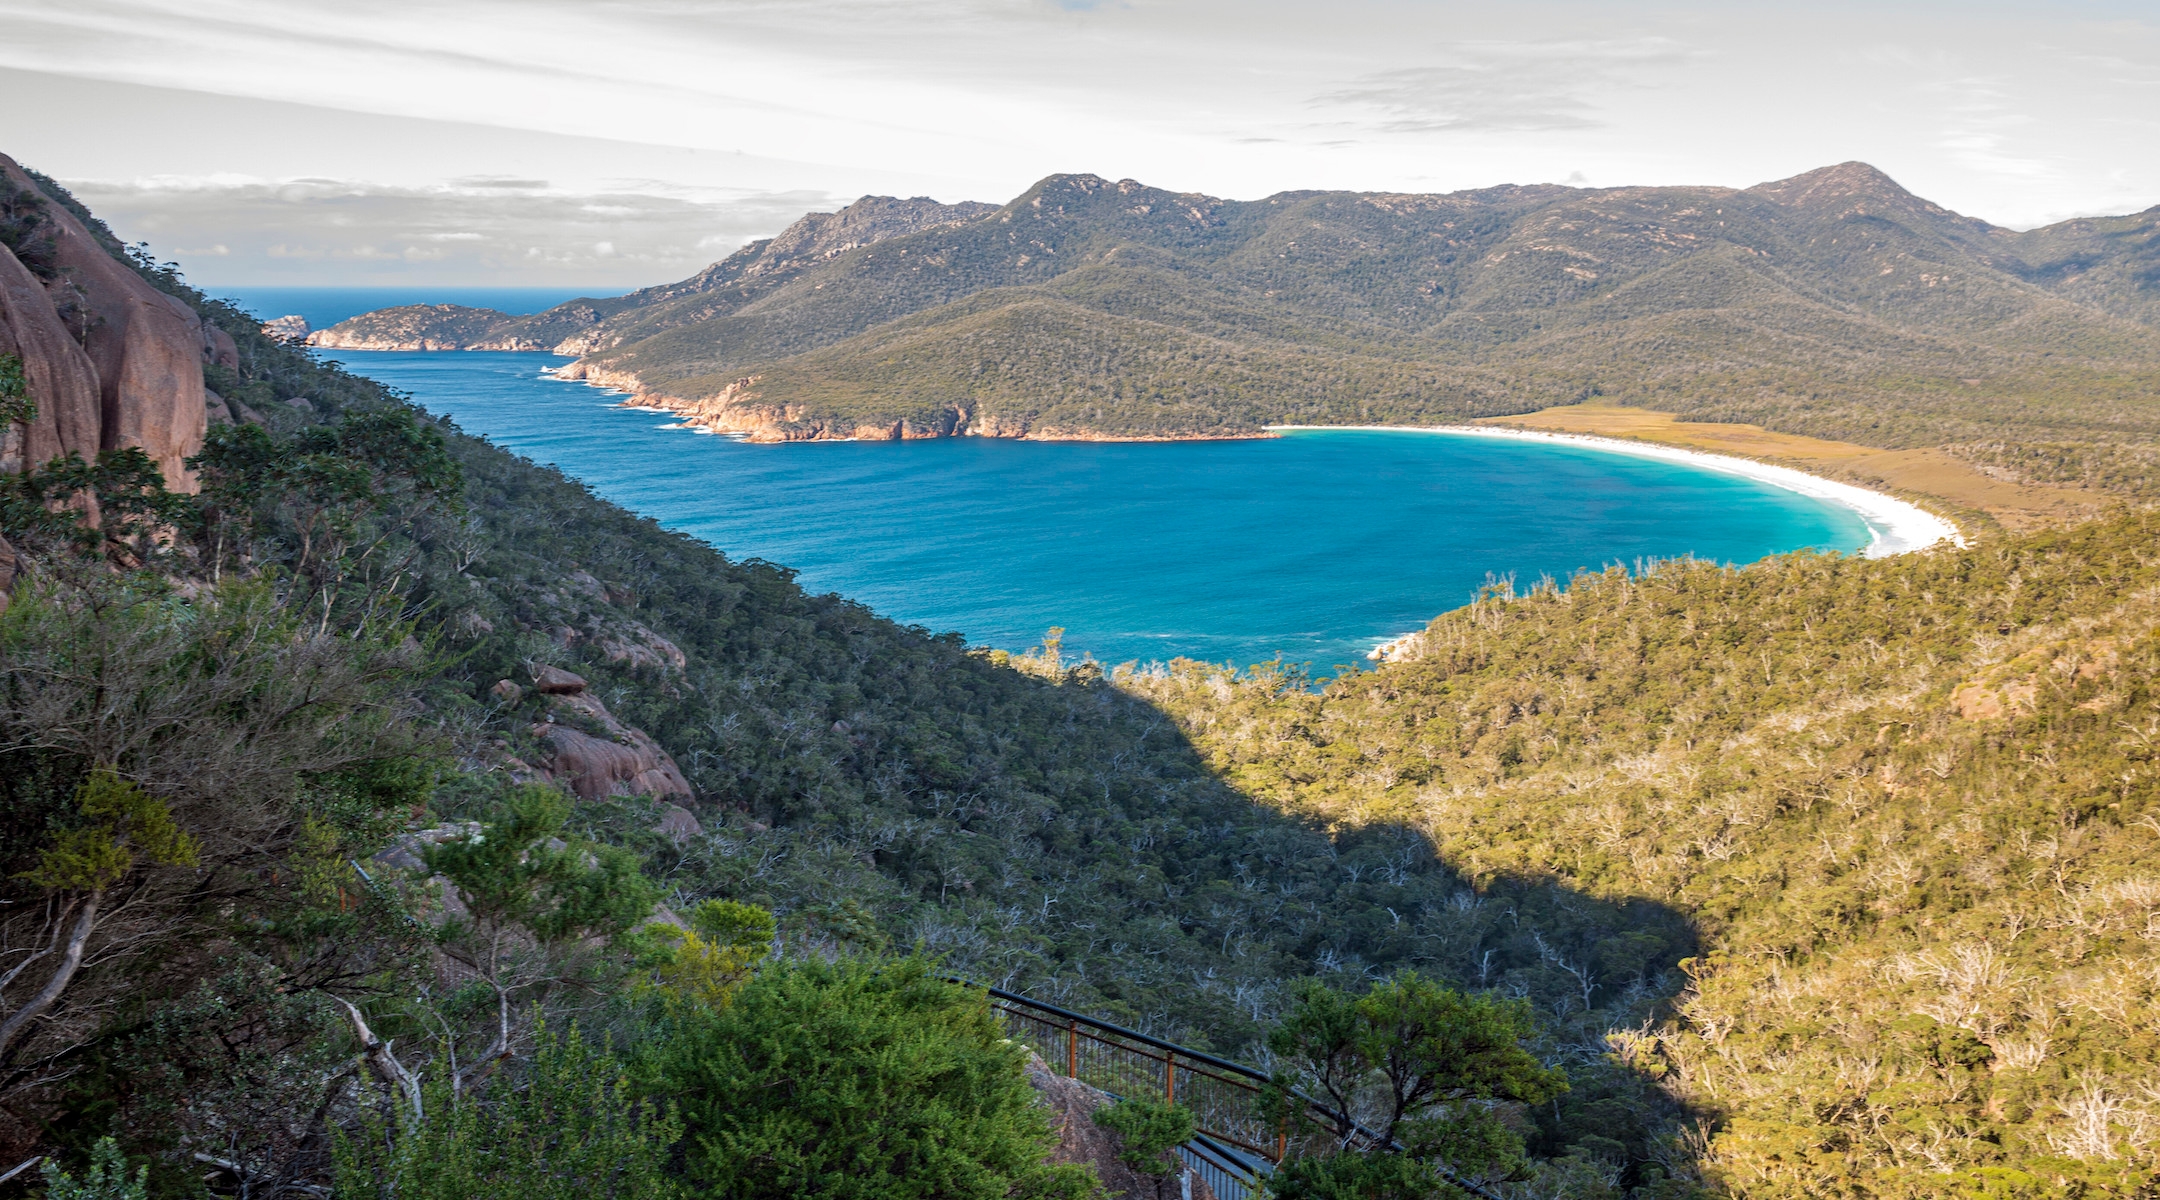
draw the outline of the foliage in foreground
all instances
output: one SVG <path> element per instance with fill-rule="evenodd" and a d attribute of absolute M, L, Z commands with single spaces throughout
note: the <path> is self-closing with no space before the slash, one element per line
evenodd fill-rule
<path fill-rule="evenodd" d="M 620 1061 L 603 1049 L 589 1045 L 574 1027 L 566 1038 L 542 1033 L 527 1065 L 516 1077 L 502 1076 L 478 1094 L 458 1095 L 442 1081 L 430 1086 L 420 1112 L 396 1097 L 366 1110 L 353 1134 L 336 1139 L 336 1194 L 344 1200 L 669 1200 L 681 1193 L 668 1172 L 671 1150 L 684 1133 L 680 1121 L 658 1104 L 636 1098 Z"/>
<path fill-rule="evenodd" d="M 727 1200 L 769 1200 L 812 1194 L 846 1200 L 1086 1200 L 1094 1184 L 1082 1168 L 1046 1165 L 1050 1125 L 1021 1069 L 1026 1052 L 1009 1040 L 979 993 L 940 981 L 922 961 L 795 961 L 772 965 L 740 988 L 724 1008 L 679 1008 L 643 1055 L 638 1070 L 643 1086 L 678 1103 L 685 1129 L 687 1178 L 699 1194 Z"/>
<path fill-rule="evenodd" d="M 1286 1196 L 1352 1195 L 1415 1186 L 1415 1181 L 1469 1180 L 1484 1184 L 1528 1177 L 1520 1110 L 1552 1100 L 1568 1090 L 1565 1072 L 1545 1066 L 1525 1047 L 1538 1033 L 1528 1004 L 1487 995 L 1465 995 L 1405 972 L 1375 985 L 1361 996 L 1345 995 L 1317 981 L 1305 981 L 1296 990 L 1296 1003 L 1267 1038 L 1280 1070 L 1269 1100 L 1279 1119 L 1301 1126 L 1315 1121 L 1304 1105 L 1291 1102 L 1287 1088 L 1300 1087 L 1325 1107 L 1318 1119 L 1338 1152 L 1372 1143 L 1370 1152 L 1327 1155 L 1331 1158 L 1402 1159 L 1402 1163 L 1296 1164 L 1280 1185 Z"/>

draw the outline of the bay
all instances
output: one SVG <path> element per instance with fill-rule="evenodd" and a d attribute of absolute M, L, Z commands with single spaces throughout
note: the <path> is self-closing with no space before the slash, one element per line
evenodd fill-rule
<path fill-rule="evenodd" d="M 325 356 L 400 390 L 470 432 L 578 477 L 601 495 L 741 559 L 758 557 L 794 568 L 807 588 L 854 598 L 893 618 L 1014 652 L 1033 648 L 1052 625 L 1065 628 L 1065 652 L 1111 663 L 1189 657 L 1244 666 L 1280 656 L 1327 673 L 1360 662 L 1375 644 L 1468 601 L 1490 577 L 1535 578 L 1684 555 L 1731 563 L 1804 547 L 1852 552 L 1868 543 L 1866 525 L 1851 511 L 1722 472 L 1576 446 L 1400 432 L 1318 431 L 1245 441 L 1149 443 L 1022 442 L 976 438 L 907 442 L 746 443 L 681 429 L 669 414 L 620 408 L 621 396 L 543 375 L 556 356 L 481 352 L 393 353 L 340 351 Z"/>

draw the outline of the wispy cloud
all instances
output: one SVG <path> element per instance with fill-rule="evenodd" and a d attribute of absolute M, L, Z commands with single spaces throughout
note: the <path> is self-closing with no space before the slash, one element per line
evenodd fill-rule
<path fill-rule="evenodd" d="M 1434 65 L 1400 68 L 1365 75 L 1342 88 L 1314 96 L 1315 107 L 1349 106 L 1378 112 L 1372 128 L 1384 133 L 1484 132 L 1548 132 L 1592 129 L 1607 123 L 1600 113 L 1598 94 L 1616 89 L 1643 86 L 1641 70 L 1683 62 L 1697 52 L 1670 38 L 1649 36 L 1626 39 L 1458 43 L 1433 53 Z"/>
<path fill-rule="evenodd" d="M 2132 151 L 2151 127 L 2160 27 L 2097 10 L 2122 0 L 2069 0 L 2041 15 L 1998 5 L 1952 14 L 1934 0 L 1885 0 L 1856 23 L 1797 6 L 1446 0 L 828 0 L 274 0 L 0 0 L 0 113 L 30 102 L 40 119 L 0 133 L 66 181 L 126 179 L 146 170 L 202 171 L 192 182 L 112 190 L 107 205 L 146 233 L 158 222 L 220 274 L 301 261 L 535 279 L 536 261 L 559 264 L 550 282 L 592 271 L 647 284 L 696 267 L 745 236 L 773 233 L 804 208 L 874 191 L 1002 201 L 1052 171 L 1084 171 L 1244 199 L 1307 187 L 1429 191 L 1576 177 L 1616 183 L 1752 183 L 1847 159 L 1868 159 L 1935 200 L 2006 224 L 2160 199 L 2160 160 Z M 76 87 L 65 104 L 52 100 L 54 78 Z"/>
<path fill-rule="evenodd" d="M 327 268 L 349 281 L 456 282 L 482 278 L 512 283 L 564 281 L 628 287 L 686 275 L 813 208 L 834 208 L 838 198 L 807 192 L 748 194 L 707 202 L 636 193 L 589 195 L 548 191 L 542 181 L 460 180 L 455 187 L 397 188 L 350 181 L 314 180 L 282 182 L 168 177 L 124 182 L 77 183 L 77 194 L 127 235 L 180 254 L 203 283 L 262 283 L 319 279 Z"/>

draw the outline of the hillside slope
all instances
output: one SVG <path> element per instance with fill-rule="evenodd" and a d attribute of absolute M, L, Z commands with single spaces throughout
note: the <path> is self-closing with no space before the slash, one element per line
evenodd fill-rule
<path fill-rule="evenodd" d="M 2096 524 L 1879 561 L 1786 555 L 1739 570 L 1679 561 L 1633 577 L 1615 570 L 1517 596 L 1504 587 L 1436 621 L 1407 647 L 1408 660 L 1307 695 L 1190 666 L 1134 685 L 1170 713 L 1230 783 L 1273 806 L 1351 831 L 1376 825 L 1421 830 L 1444 860 L 1476 881 L 1543 879 L 1613 903 L 1657 903 L 1688 914 L 1703 941 L 1662 1019 L 1607 1035 L 1611 1049 L 1715 1122 L 1699 1159 L 1719 1184 L 1742 1196 L 2149 1195 L 2160 1177 L 2160 688 L 2160 520 L 2144 511 Z M 1585 1000 L 1647 986 L 1617 942 L 1572 960 Z"/>

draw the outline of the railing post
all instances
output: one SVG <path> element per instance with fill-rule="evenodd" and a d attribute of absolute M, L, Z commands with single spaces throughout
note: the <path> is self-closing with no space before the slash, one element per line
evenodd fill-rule
<path fill-rule="evenodd" d="M 1166 1103 L 1174 1104 L 1176 1099 L 1175 1082 L 1175 1051 L 1166 1051 L 1165 1063 L 1166 1067 Z"/>
<path fill-rule="evenodd" d="M 1068 1078 L 1077 1078 L 1077 1019 L 1068 1022 Z"/>

